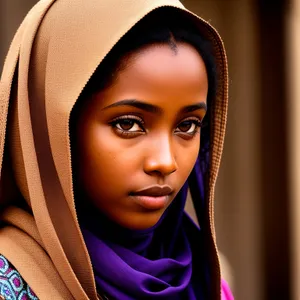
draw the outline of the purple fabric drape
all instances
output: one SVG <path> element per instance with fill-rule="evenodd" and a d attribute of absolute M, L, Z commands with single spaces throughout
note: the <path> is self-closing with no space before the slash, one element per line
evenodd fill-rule
<path fill-rule="evenodd" d="M 201 242 L 201 231 L 184 211 L 188 188 L 190 188 L 193 198 L 197 199 L 198 206 L 196 210 L 200 211 L 200 215 L 205 212 L 205 173 L 207 173 L 209 155 L 202 152 L 202 159 L 199 157 L 187 182 L 182 188 L 172 203 L 156 225 L 149 229 L 141 231 L 135 231 L 124 228 L 111 221 L 105 216 L 94 210 L 87 212 L 79 218 L 84 238 L 91 258 L 98 290 L 109 298 L 121 300 L 146 299 L 198 300 L 207 299 L 207 293 L 209 282 L 209 268 Z"/>

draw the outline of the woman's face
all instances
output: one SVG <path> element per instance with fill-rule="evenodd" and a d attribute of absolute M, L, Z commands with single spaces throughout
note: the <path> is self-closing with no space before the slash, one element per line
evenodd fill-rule
<path fill-rule="evenodd" d="M 132 229 L 146 229 L 155 225 L 181 188 L 191 172 L 196 160 L 200 145 L 200 126 L 206 112 L 206 101 L 208 89 L 208 83 L 205 65 L 198 52 L 189 44 L 179 43 L 176 54 L 168 45 L 150 45 L 137 52 L 130 54 L 126 68 L 119 73 L 117 79 L 112 85 L 96 94 L 86 101 L 87 105 L 82 109 L 76 123 L 76 154 L 73 161 L 76 165 L 76 181 L 85 196 L 79 201 L 89 201 L 111 219 L 124 227 Z"/>

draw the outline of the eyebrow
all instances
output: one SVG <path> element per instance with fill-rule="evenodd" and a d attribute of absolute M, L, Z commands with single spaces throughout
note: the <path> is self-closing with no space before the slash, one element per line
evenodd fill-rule
<path fill-rule="evenodd" d="M 148 112 L 156 114 L 162 114 L 163 110 L 159 107 L 158 106 L 134 99 L 130 99 L 128 100 L 122 100 L 112 104 L 108 106 L 103 109 L 104 110 L 115 107 L 126 106 L 134 107 L 145 111 Z M 188 113 L 201 109 L 207 111 L 207 106 L 205 102 L 200 102 L 195 104 L 186 106 L 182 108 L 180 112 L 183 113 Z"/>

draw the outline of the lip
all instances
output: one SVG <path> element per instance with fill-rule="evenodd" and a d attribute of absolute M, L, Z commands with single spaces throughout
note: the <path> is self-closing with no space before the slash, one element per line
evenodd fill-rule
<path fill-rule="evenodd" d="M 173 192 L 173 189 L 169 186 L 166 185 L 162 186 L 158 185 L 154 185 L 137 191 L 130 194 L 136 203 L 138 204 L 144 208 L 151 210 L 157 210 L 165 208 L 168 205 L 170 196 Z"/>
<path fill-rule="evenodd" d="M 163 186 L 159 185 L 154 185 L 137 191 L 132 193 L 132 195 L 141 196 L 158 197 L 162 196 L 166 196 L 170 195 L 173 191 L 173 190 L 170 186 L 166 185 Z"/>

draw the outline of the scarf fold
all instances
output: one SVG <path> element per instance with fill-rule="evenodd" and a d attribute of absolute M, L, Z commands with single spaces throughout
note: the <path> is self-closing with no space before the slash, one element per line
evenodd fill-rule
<path fill-rule="evenodd" d="M 184 208 L 187 196 L 188 184 L 186 183 L 156 225 L 149 229 L 139 231 L 126 229 L 118 225 L 103 215 L 90 208 L 79 215 L 82 231 L 91 259 L 98 289 L 109 298 L 126 300 L 143 299 L 179 299 L 199 300 L 204 299 L 201 279 L 196 275 L 205 271 L 198 266 L 193 268 L 194 262 L 191 247 L 194 241 L 190 241 L 186 231 L 186 223 L 196 229 L 191 236 L 200 235 L 200 231 L 191 219 L 187 218 Z"/>
<path fill-rule="evenodd" d="M 99 239 L 89 231 L 83 230 L 83 234 L 92 260 L 97 285 L 104 293 L 113 297 L 113 299 L 131 299 L 185 299 L 180 297 L 189 285 L 192 273 L 192 259 L 190 247 L 185 247 L 184 252 L 176 254 L 173 258 L 160 258 L 155 260 L 151 260 L 127 249 L 117 245 L 105 243 Z M 181 242 L 187 246 L 187 240 L 183 238 Z"/>

